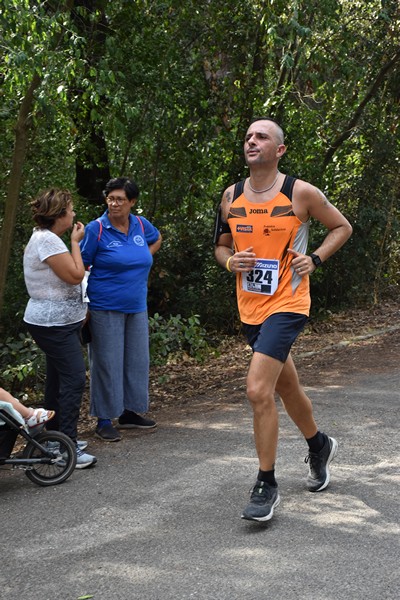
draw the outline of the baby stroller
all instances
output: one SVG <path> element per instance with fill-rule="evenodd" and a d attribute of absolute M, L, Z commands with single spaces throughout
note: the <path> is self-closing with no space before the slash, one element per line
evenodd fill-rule
<path fill-rule="evenodd" d="M 0 402 L 0 467 L 4 465 L 10 465 L 14 468 L 19 468 L 24 470 L 27 477 L 36 484 L 43 486 L 55 485 L 64 482 L 74 471 L 76 463 L 76 451 L 75 446 L 71 439 L 61 432 L 41 429 L 34 437 L 25 428 L 24 421 L 19 413 L 15 411 L 11 404 L 6 402 Z M 22 452 L 12 455 L 13 449 L 18 436 L 22 436 L 27 443 Z"/>

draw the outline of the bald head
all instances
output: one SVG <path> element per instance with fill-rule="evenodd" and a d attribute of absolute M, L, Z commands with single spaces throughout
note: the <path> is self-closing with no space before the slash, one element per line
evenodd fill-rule
<path fill-rule="evenodd" d="M 255 118 L 251 121 L 251 126 L 250 124 L 249 131 L 253 125 L 260 123 L 266 125 L 269 131 L 273 134 L 276 141 L 278 145 L 284 144 L 284 134 L 283 130 L 280 126 L 274 119 L 267 117 L 261 117 Z"/>

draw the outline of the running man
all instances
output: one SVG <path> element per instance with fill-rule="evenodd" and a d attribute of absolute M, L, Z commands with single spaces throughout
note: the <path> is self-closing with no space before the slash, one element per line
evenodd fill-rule
<path fill-rule="evenodd" d="M 292 345 L 308 320 L 311 301 L 309 287 L 309 276 L 343 245 L 352 234 L 352 227 L 345 217 L 330 203 L 322 192 L 310 183 L 285 175 L 278 170 L 279 161 L 286 151 L 283 131 L 275 121 L 269 118 L 259 118 L 251 123 L 245 136 L 244 153 L 250 177 L 225 189 L 216 225 L 215 256 L 220 265 L 236 275 L 236 284 L 238 307 L 243 328 L 253 352 L 247 377 L 247 394 L 253 413 L 255 444 L 259 462 L 259 471 L 250 499 L 241 516 L 247 520 L 266 521 L 272 518 L 274 510 L 280 501 L 275 474 L 275 466 L 278 438 L 278 413 L 275 401 L 275 392 L 279 395 L 288 414 L 305 438 L 309 451 L 307 460 L 309 467 L 307 485 L 310 492 L 317 492 L 326 488 L 330 480 L 329 465 L 337 453 L 338 441 L 319 430 L 314 418 L 312 404 L 300 384 L 290 352 Z M 324 242 L 310 254 L 307 254 L 308 236 L 311 217 L 321 222 L 328 230 Z"/>

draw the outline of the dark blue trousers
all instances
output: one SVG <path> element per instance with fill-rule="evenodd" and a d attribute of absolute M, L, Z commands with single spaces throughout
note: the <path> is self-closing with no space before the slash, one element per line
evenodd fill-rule
<path fill-rule="evenodd" d="M 86 369 L 79 334 L 82 322 L 69 325 L 48 327 L 26 324 L 29 332 L 39 347 L 46 355 L 46 378 L 44 408 L 56 411 L 56 415 L 49 423 L 49 428 L 59 430 L 69 436 L 75 442 L 77 438 L 77 427 L 82 397 L 86 381 Z"/>

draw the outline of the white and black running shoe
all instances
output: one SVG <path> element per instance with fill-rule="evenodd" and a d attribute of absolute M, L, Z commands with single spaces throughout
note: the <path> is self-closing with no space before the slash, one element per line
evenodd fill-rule
<path fill-rule="evenodd" d="M 270 486 L 268 483 L 257 480 L 255 485 L 251 492 L 250 501 L 242 513 L 241 518 L 249 520 L 259 521 L 261 522 L 270 520 L 272 517 L 274 512 L 274 508 L 278 506 L 280 502 L 280 498 L 277 487 Z"/>
<path fill-rule="evenodd" d="M 336 440 L 324 434 L 325 438 L 325 444 L 320 452 L 316 453 L 310 451 L 305 461 L 309 466 L 309 473 L 307 479 L 307 486 L 309 491 L 314 492 L 322 491 L 324 489 L 328 486 L 330 479 L 329 465 L 336 455 L 337 454 L 338 444 Z"/>

